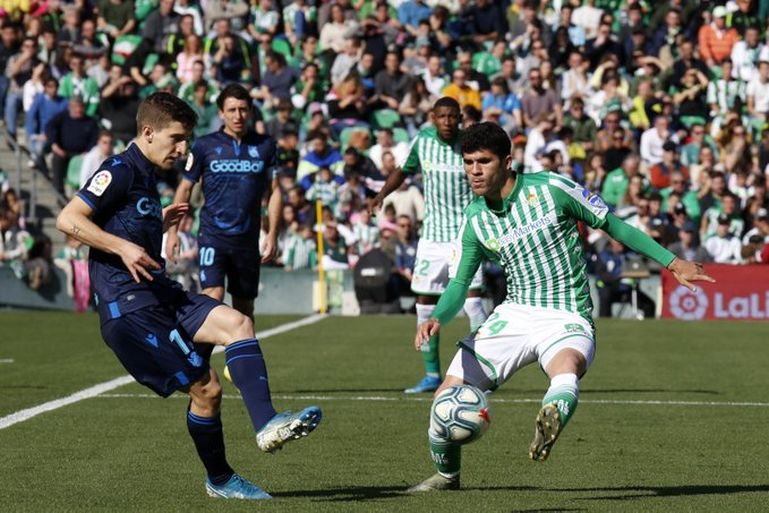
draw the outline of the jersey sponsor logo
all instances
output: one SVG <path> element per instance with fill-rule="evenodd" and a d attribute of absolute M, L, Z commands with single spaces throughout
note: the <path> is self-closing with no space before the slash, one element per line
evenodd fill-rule
<path fill-rule="evenodd" d="M 532 234 L 557 222 L 557 218 L 556 213 L 552 212 L 526 225 L 515 227 L 498 239 L 498 243 L 500 248 L 508 245 L 515 241 Z"/>
<path fill-rule="evenodd" d="M 699 320 L 705 317 L 709 303 L 707 295 L 699 288 L 694 293 L 684 286 L 679 286 L 670 296 L 670 306 L 671 312 L 676 318 L 684 320 Z"/>
<path fill-rule="evenodd" d="M 104 170 L 97 173 L 92 179 L 87 189 L 90 192 L 99 197 L 103 194 L 112 181 L 112 174 L 108 171 Z"/>
<path fill-rule="evenodd" d="M 141 197 L 137 202 L 135 206 L 138 213 L 145 217 L 152 217 L 162 219 L 162 210 L 161 206 L 159 202 L 148 197 Z"/>
<path fill-rule="evenodd" d="M 243 160 L 232 159 L 228 160 L 213 160 L 210 164 L 210 170 L 214 173 L 261 173 L 264 167 L 264 161 L 258 161 L 254 162 L 247 160 Z"/>
<path fill-rule="evenodd" d="M 501 245 L 500 243 L 497 239 L 494 238 L 486 240 L 483 244 L 484 246 L 491 251 L 495 252 L 499 252 L 501 249 Z"/>

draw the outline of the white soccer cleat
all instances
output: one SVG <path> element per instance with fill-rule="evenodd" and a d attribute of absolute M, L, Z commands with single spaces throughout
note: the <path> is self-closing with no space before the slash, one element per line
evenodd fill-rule
<path fill-rule="evenodd" d="M 283 445 L 289 441 L 296 440 L 306 436 L 316 428 L 321 420 L 322 416 L 321 408 L 314 406 L 310 406 L 301 411 L 296 413 L 288 411 L 277 414 L 257 432 L 256 437 L 257 445 L 262 451 L 271 453 L 282 448 Z"/>

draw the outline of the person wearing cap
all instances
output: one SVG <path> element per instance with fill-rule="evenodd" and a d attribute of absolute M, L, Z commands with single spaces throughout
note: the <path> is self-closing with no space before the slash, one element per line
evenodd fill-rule
<path fill-rule="evenodd" d="M 698 37 L 700 54 L 708 66 L 712 68 L 730 56 L 733 47 L 739 39 L 739 35 L 736 30 L 727 28 L 726 23 L 727 9 L 723 6 L 717 6 L 712 10 L 713 20 L 710 24 L 704 25 L 699 30 Z"/>
<path fill-rule="evenodd" d="M 717 219 L 717 225 L 715 233 L 706 240 L 704 246 L 713 259 L 714 263 L 735 264 L 739 264 L 742 260 L 741 252 L 742 246 L 740 239 L 730 232 L 731 218 L 725 214 L 720 214 Z"/>
<path fill-rule="evenodd" d="M 700 203 L 696 192 L 689 189 L 688 185 L 689 181 L 683 173 L 677 171 L 670 174 L 670 186 L 661 190 L 660 193 L 663 199 L 662 209 L 668 211 L 670 206 L 669 198 L 674 194 L 678 196 L 677 201 L 672 204 L 675 205 L 680 202 L 684 207 L 687 214 L 693 221 L 699 222 L 701 215 Z"/>
<path fill-rule="evenodd" d="M 679 258 L 702 263 L 710 263 L 712 259 L 708 251 L 699 244 L 697 230 L 697 225 L 691 221 L 686 221 L 682 226 L 678 232 L 678 241 L 669 245 L 668 249 Z"/>
<path fill-rule="evenodd" d="M 668 140 L 663 145 L 663 150 L 662 161 L 652 166 L 650 170 L 650 182 L 653 187 L 657 189 L 663 189 L 671 185 L 671 177 L 672 173 L 677 172 L 681 174 L 687 179 L 689 174 L 688 169 L 680 163 L 678 158 L 677 145 L 672 141 Z"/>

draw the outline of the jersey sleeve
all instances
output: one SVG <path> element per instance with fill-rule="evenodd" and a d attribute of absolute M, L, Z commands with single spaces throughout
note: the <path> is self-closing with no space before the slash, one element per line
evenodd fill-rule
<path fill-rule="evenodd" d="M 184 167 L 183 176 L 186 179 L 192 182 L 197 182 L 200 178 L 203 172 L 205 156 L 203 145 L 199 139 L 193 144 Z"/>
<path fill-rule="evenodd" d="M 95 215 L 112 207 L 124 199 L 131 186 L 133 179 L 133 172 L 130 167 L 120 163 L 114 166 L 114 159 L 109 159 L 87 180 L 84 187 L 76 194 L 92 208 Z"/>
<path fill-rule="evenodd" d="M 573 181 L 558 175 L 553 175 L 548 179 L 551 190 L 555 191 L 554 197 L 559 207 L 574 218 L 583 221 L 593 228 L 603 228 L 607 221 L 607 216 L 610 209 L 599 195 L 586 189 L 582 186 Z"/>
<path fill-rule="evenodd" d="M 440 298 L 433 314 L 434 318 L 444 325 L 454 318 L 463 306 L 469 288 L 473 278 L 481 264 L 482 256 L 481 244 L 469 222 L 466 222 L 462 234 L 462 251 L 456 274 L 450 281 L 446 289 Z"/>
<path fill-rule="evenodd" d="M 399 163 L 401 170 L 404 174 L 411 175 L 418 173 L 421 170 L 418 152 L 418 138 L 415 138 L 410 145 L 405 160 Z"/>
<path fill-rule="evenodd" d="M 265 167 L 267 175 L 268 181 L 271 182 L 278 177 L 278 163 L 277 156 L 278 152 L 276 140 L 272 138 L 268 161 L 265 162 Z"/>

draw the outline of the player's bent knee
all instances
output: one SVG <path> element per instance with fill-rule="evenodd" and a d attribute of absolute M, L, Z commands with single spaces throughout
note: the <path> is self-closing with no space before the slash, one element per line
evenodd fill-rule
<path fill-rule="evenodd" d="M 245 340 L 254 336 L 253 319 L 234 310 L 233 311 L 233 320 L 232 331 L 233 341 Z"/>
<path fill-rule="evenodd" d="M 580 377 L 586 372 L 587 366 L 587 361 L 585 356 L 579 351 L 573 348 L 564 348 L 557 353 L 550 361 L 545 369 L 548 376 L 552 378 L 553 376 L 566 373 L 573 373 Z"/>

